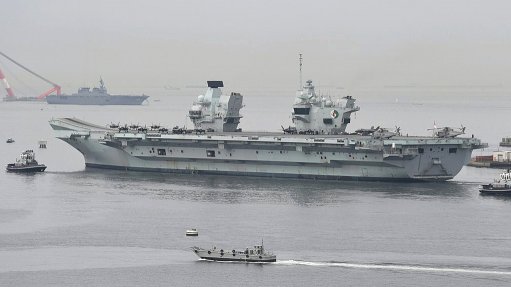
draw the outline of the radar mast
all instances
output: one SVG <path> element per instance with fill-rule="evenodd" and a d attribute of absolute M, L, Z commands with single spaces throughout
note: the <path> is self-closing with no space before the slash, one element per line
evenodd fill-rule
<path fill-rule="evenodd" d="M 302 82 L 302 59 L 303 61 L 302 55 L 303 54 L 299 53 L 299 90 L 302 90 L 303 89 Z"/>

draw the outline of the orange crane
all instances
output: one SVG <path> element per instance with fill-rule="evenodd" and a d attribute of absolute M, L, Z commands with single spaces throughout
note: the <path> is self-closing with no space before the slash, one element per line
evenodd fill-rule
<path fill-rule="evenodd" d="M 57 95 L 61 95 L 61 87 L 57 84 L 49 80 L 38 74 L 21 64 L 0 51 L 0 55 L 4 56 L 4 57 L 12 62 L 21 68 L 49 84 L 52 85 L 52 88 L 38 96 L 37 99 L 41 100 L 50 94 L 56 91 Z M 0 80 L 4 80 L 3 81 L 6 86 L 6 88 L 8 95 L 8 97 L 15 97 L 13 92 L 4 76 L 2 72 L 0 70 Z"/>

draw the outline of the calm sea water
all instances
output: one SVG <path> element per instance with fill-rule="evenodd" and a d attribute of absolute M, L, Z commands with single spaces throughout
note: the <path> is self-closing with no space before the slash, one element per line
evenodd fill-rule
<path fill-rule="evenodd" d="M 49 166 L 46 173 L 34 175 L 0 173 L 0 286 L 312 286 L 510 286 L 511 275 L 511 199 L 479 196 L 478 185 L 493 179 L 499 170 L 465 167 L 454 180 L 443 183 L 398 183 L 290 180 L 219 176 L 161 174 L 85 169 L 82 155 L 55 137 L 47 121 L 53 117 L 72 116 L 100 124 L 118 123 L 159 124 L 170 126 L 186 124 L 186 111 L 196 96 L 203 91 L 180 90 L 154 93 L 148 105 L 133 107 L 50 106 L 43 103 L 0 103 L 0 157 L 2 166 L 14 160 L 23 149 L 35 148 L 39 161 Z M 480 90 L 391 90 L 366 90 L 353 93 L 361 108 L 349 129 L 373 126 L 400 127 L 404 133 L 425 135 L 433 125 L 466 126 L 468 135 L 474 134 L 490 144 L 490 148 L 473 154 L 487 154 L 496 149 L 501 137 L 511 134 L 504 124 L 511 109 L 511 101 L 505 91 Z M 245 130 L 276 130 L 289 124 L 293 92 L 245 90 L 242 126 Z M 264 238 L 265 246 L 279 256 L 276 264 L 215 263 L 200 261 L 188 248 L 195 245 L 206 247 L 243 248 L 259 243 Z M 186 238 L 183 233 L 189 228 L 199 228 L 199 238 Z M 37 149 L 37 142 L 40 138 L 48 141 L 48 149 Z M 17 140 L 12 145 L 4 142 L 9 136 Z"/>

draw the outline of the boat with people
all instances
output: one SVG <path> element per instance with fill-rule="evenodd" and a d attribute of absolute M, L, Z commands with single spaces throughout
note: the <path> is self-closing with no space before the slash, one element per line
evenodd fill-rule
<path fill-rule="evenodd" d="M 495 179 L 493 183 L 485 184 L 479 189 L 480 193 L 486 195 L 511 195 L 511 170 L 507 169 L 506 171 L 500 174 L 499 178 Z"/>
<path fill-rule="evenodd" d="M 272 262 L 276 262 L 276 255 L 264 249 L 263 242 L 261 242 L 261 245 L 256 245 L 252 248 L 247 248 L 239 250 L 233 249 L 232 250 L 226 249 L 220 249 L 216 248 L 216 246 L 211 249 L 205 249 L 196 246 L 192 247 L 193 252 L 200 258 L 202 259 L 214 261 L 223 261 L 244 262 L 267 263 Z"/>
<path fill-rule="evenodd" d="M 7 171 L 12 172 L 26 172 L 24 173 L 33 172 L 44 172 L 46 168 L 46 165 L 38 163 L 35 158 L 35 154 L 33 150 L 27 150 L 22 152 L 20 156 L 15 163 L 9 163 L 6 168 Z"/>

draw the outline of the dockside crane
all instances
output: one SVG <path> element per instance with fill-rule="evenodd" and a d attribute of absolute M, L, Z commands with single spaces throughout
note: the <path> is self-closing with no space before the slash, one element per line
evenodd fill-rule
<path fill-rule="evenodd" d="M 57 84 L 51 81 L 31 70 L 15 60 L 8 56 L 4 53 L 0 51 L 0 55 L 1 55 L 16 65 L 28 72 L 47 83 L 53 86 L 52 87 L 52 88 L 47 91 L 46 91 L 38 96 L 37 99 L 42 99 L 54 92 L 58 95 L 62 94 L 61 93 L 61 87 Z M 4 76 L 0 70 L 0 79 L 2 79 L 3 80 L 7 90 L 9 98 L 10 97 L 15 97 L 13 92 Z"/>
<path fill-rule="evenodd" d="M 8 97 L 15 98 L 15 97 L 14 93 L 1 69 L 0 70 L 0 80 L 3 82 L 8 95 Z"/>

